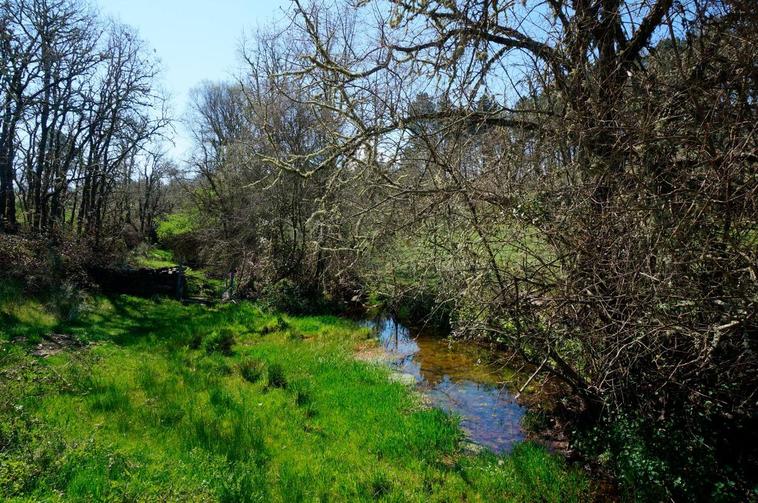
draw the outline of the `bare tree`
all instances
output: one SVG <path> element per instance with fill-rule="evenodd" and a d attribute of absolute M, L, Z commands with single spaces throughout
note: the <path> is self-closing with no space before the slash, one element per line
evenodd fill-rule
<path fill-rule="evenodd" d="M 0 151 L 3 227 L 11 231 L 17 228 L 16 204 L 21 204 L 26 226 L 34 231 L 58 233 L 75 230 L 99 241 L 109 205 L 109 197 L 117 184 L 130 185 L 127 162 L 135 158 L 144 146 L 158 137 L 166 122 L 162 101 L 153 86 L 158 69 L 133 30 L 117 24 L 104 22 L 85 5 L 75 0 L 47 0 L 43 1 L 7 0 L 2 3 L 2 76 L 0 90 L 3 106 Z"/>
<path fill-rule="evenodd" d="M 693 426 L 693 433 L 727 421 L 738 432 L 750 427 L 758 384 L 756 349 L 756 224 L 755 49 L 755 10 L 742 1 L 691 1 L 567 2 L 555 0 L 527 4 L 481 0 L 431 1 L 362 2 L 357 9 L 340 3 L 335 11 L 297 1 L 290 29 L 308 36 L 310 51 L 293 58 L 287 76 L 307 75 L 332 94 L 313 93 L 301 101 L 337 115 L 327 148 L 279 161 L 283 168 L 307 178 L 319 172 L 333 172 L 330 162 L 365 173 L 367 197 L 356 214 L 392 213 L 395 228 L 418 233 L 423 244 L 404 258 L 413 260 L 403 273 L 432 284 L 437 305 L 449 306 L 459 332 L 489 338 L 517 350 L 527 360 L 566 383 L 582 401 L 584 414 L 594 419 L 618 410 Z M 360 37 L 351 29 L 357 16 L 363 29 Z M 725 450 L 746 453 L 731 443 Z"/>

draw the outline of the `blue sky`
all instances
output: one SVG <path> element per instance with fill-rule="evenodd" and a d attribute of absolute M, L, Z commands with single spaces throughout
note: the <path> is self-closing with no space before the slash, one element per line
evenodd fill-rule
<path fill-rule="evenodd" d="M 275 21 L 283 18 L 283 10 L 290 4 L 288 0 L 93 0 L 103 15 L 117 19 L 137 29 L 140 35 L 155 52 L 162 63 L 163 69 L 162 83 L 172 97 L 173 115 L 179 118 L 183 116 L 186 109 L 189 91 L 205 80 L 217 81 L 230 78 L 238 64 L 238 48 L 244 32 L 250 33 Z M 189 144 L 189 139 L 181 124 L 177 124 L 176 148 L 172 149 L 172 155 L 181 159 Z"/>

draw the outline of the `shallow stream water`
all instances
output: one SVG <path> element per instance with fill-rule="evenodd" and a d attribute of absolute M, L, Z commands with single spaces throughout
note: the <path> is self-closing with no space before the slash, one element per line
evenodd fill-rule
<path fill-rule="evenodd" d="M 390 318 L 382 318 L 365 323 L 377 330 L 379 340 L 387 354 L 390 367 L 398 372 L 413 376 L 419 389 L 427 396 L 433 406 L 460 417 L 461 428 L 471 441 L 498 453 L 508 452 L 514 445 L 525 438 L 520 422 L 526 410 L 517 403 L 512 394 L 501 384 L 503 371 L 491 363 L 491 356 L 480 346 L 462 341 L 451 341 L 443 336 L 422 330 L 411 329 Z"/>

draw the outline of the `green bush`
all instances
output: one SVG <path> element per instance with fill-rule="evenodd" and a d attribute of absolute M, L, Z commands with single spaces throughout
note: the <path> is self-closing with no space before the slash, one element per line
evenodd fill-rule
<path fill-rule="evenodd" d="M 219 330 L 212 332 L 205 340 L 203 344 L 207 353 L 220 353 L 226 355 L 232 355 L 232 348 L 235 343 L 235 335 L 233 331 L 227 328 L 223 328 Z"/>
<path fill-rule="evenodd" d="M 311 405 L 313 401 L 313 389 L 309 380 L 296 380 L 289 388 L 295 392 L 295 402 L 298 407 L 305 407 Z"/>
<path fill-rule="evenodd" d="M 199 215 L 195 212 L 178 212 L 170 215 L 158 224 L 157 231 L 157 236 L 162 247 L 170 251 L 172 260 L 194 267 L 202 266 L 201 253 L 205 244 L 198 231 L 201 227 Z"/>
<path fill-rule="evenodd" d="M 182 235 L 193 232 L 198 227 L 196 214 L 189 212 L 177 212 L 169 215 L 158 224 L 156 232 L 159 240 L 163 242 L 168 241 Z"/>
<path fill-rule="evenodd" d="M 703 431 L 681 419 L 677 421 L 671 419 L 653 424 L 626 414 L 619 413 L 607 418 L 591 430 L 578 434 L 575 445 L 580 451 L 593 456 L 614 475 L 625 498 L 631 501 L 699 501 L 734 502 L 743 500 L 737 489 L 738 483 L 733 474 L 715 456 Z"/>
<path fill-rule="evenodd" d="M 298 284 L 290 279 L 285 278 L 265 287 L 260 295 L 262 299 L 271 309 L 293 314 L 311 314 L 325 311 L 328 307 L 321 294 L 310 290 Z"/>
<path fill-rule="evenodd" d="M 203 338 L 201 334 L 199 333 L 193 333 L 190 337 L 188 343 L 188 347 L 191 349 L 197 350 L 198 349 L 202 346 L 203 342 Z"/>
<path fill-rule="evenodd" d="M 370 484 L 370 494 L 375 500 L 379 500 L 392 492 L 393 485 L 390 477 L 385 474 L 380 472 L 381 473 L 374 474 Z"/>
<path fill-rule="evenodd" d="M 276 315 L 276 322 L 275 326 L 278 331 L 282 331 L 287 329 L 289 327 L 289 323 L 280 315 Z"/>

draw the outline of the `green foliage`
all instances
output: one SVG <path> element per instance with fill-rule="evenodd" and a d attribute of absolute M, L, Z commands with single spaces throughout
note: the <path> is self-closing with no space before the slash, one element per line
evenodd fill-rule
<path fill-rule="evenodd" d="M 300 380 L 293 382 L 290 386 L 291 391 L 295 394 L 295 404 L 299 407 L 307 407 L 313 403 L 313 399 L 314 391 L 310 380 L 306 379 L 300 379 Z"/>
<path fill-rule="evenodd" d="M 217 278 L 211 278 L 203 271 L 189 267 L 185 267 L 186 291 L 186 295 L 196 297 L 212 298 L 219 299 L 224 289 L 224 281 Z"/>
<path fill-rule="evenodd" d="M 130 256 L 130 262 L 137 267 L 154 268 L 159 268 L 172 267 L 178 265 L 174 259 L 173 254 L 171 251 L 148 246 L 143 244 L 135 249 Z"/>
<path fill-rule="evenodd" d="M 170 250 L 172 261 L 179 262 L 185 265 L 198 266 L 202 263 L 202 248 L 203 243 L 198 232 L 201 228 L 201 216 L 196 209 L 172 213 L 158 224 L 156 233 L 161 247 Z"/>
<path fill-rule="evenodd" d="M 435 327 L 442 329 L 447 329 L 450 325 L 450 314 L 449 309 L 444 306 L 440 306 L 436 297 L 430 291 L 417 291 L 413 292 L 408 292 L 396 298 L 391 301 L 397 305 L 397 315 L 399 319 L 416 323 L 423 321 L 426 326 Z"/>
<path fill-rule="evenodd" d="M 285 278 L 265 287 L 261 295 L 262 300 L 273 310 L 294 314 L 309 314 L 321 312 L 329 309 L 326 303 L 319 295 L 305 289 L 300 285 L 289 279 Z"/>
<path fill-rule="evenodd" d="M 684 421 L 669 420 L 650 425 L 641 419 L 622 414 L 616 414 L 609 417 L 598 426 L 579 435 L 577 446 L 586 453 L 594 455 L 598 462 L 612 472 L 618 480 L 626 499 L 637 501 L 696 501 L 735 502 L 741 500 L 734 477 L 717 459 L 704 434 L 691 426 L 683 427 Z"/>
<path fill-rule="evenodd" d="M 198 349 L 202 346 L 203 342 L 203 338 L 202 334 L 198 333 L 194 333 L 189 337 L 188 344 L 188 348 L 194 350 Z"/>
<path fill-rule="evenodd" d="M 549 417 L 546 413 L 540 410 L 528 409 L 521 421 L 521 425 L 524 430 L 528 432 L 539 432 L 546 431 L 550 425 Z"/>
<path fill-rule="evenodd" d="M 163 219 L 158 225 L 156 230 L 158 238 L 162 243 L 190 233 L 198 228 L 198 215 L 196 211 L 182 211 L 170 214 Z"/>
<path fill-rule="evenodd" d="M 275 326 L 277 330 L 281 331 L 285 330 L 290 326 L 287 322 L 282 316 L 278 315 L 276 317 L 276 321 Z"/>

